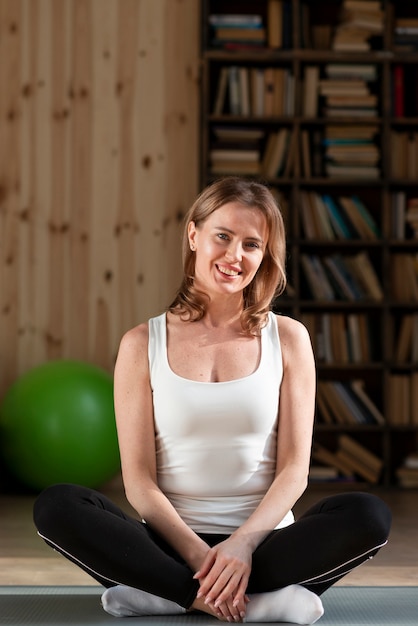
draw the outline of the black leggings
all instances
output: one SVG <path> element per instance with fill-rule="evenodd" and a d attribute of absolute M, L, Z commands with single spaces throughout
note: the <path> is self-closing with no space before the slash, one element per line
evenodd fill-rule
<path fill-rule="evenodd" d="M 47 488 L 37 499 L 34 509 L 34 521 L 40 535 L 48 544 L 91 575 L 95 580 L 106 587 L 122 584 L 137 588 L 171 600 L 186 608 L 190 607 L 196 596 L 198 585 L 191 570 L 174 550 L 145 524 L 129 516 L 107 498 L 96 491 L 76 485 L 63 484 Z M 325 498 L 312 507 L 293 524 L 285 528 L 273 531 L 254 552 L 251 572 L 247 593 L 266 592 L 293 584 L 300 584 L 319 595 L 344 575 L 373 556 L 387 541 L 392 516 L 385 503 L 379 498 L 367 493 L 351 492 Z M 200 535 L 211 546 L 225 539 L 225 535 Z"/>

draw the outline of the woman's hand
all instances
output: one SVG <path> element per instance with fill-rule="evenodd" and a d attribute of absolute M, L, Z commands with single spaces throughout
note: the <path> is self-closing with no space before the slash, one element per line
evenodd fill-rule
<path fill-rule="evenodd" d="M 225 619 L 231 618 L 237 621 L 245 616 L 246 606 L 248 599 L 245 594 L 251 570 L 252 552 L 250 548 L 243 543 L 242 539 L 237 539 L 232 536 L 226 540 L 218 544 L 209 550 L 199 570 L 194 577 L 199 580 L 200 586 L 197 598 L 203 597 L 205 603 L 220 611 Z"/>

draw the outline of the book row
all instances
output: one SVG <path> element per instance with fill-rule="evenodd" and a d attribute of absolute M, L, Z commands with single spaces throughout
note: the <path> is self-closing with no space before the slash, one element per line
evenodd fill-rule
<path fill-rule="evenodd" d="M 259 175 L 269 178 L 295 176 L 301 173 L 306 178 L 326 176 L 330 178 L 346 179 L 350 178 L 375 179 L 380 177 L 379 161 L 380 157 L 379 149 L 374 140 L 376 127 L 354 125 L 350 126 L 330 126 L 324 129 L 303 129 L 299 132 L 286 126 L 282 126 L 277 130 L 268 132 L 264 129 L 251 127 L 247 128 L 213 125 L 209 154 L 211 174 L 242 174 Z"/>
<path fill-rule="evenodd" d="M 381 330 L 380 322 L 373 314 L 359 313 L 331 313 L 303 312 L 299 318 L 309 331 L 316 359 L 318 363 L 343 365 L 348 364 L 361 364 L 381 361 L 383 357 L 380 349 L 379 334 Z M 393 320 L 393 344 L 390 357 L 396 364 L 405 365 L 418 363 L 418 313 L 413 313 L 404 314 Z"/>
<path fill-rule="evenodd" d="M 319 363 L 332 364 L 359 364 L 376 361 L 380 355 L 376 354 L 376 348 L 377 344 L 375 340 L 378 327 L 376 320 L 363 313 L 321 313 L 302 313 L 300 319 L 309 331 L 316 359 Z"/>
<path fill-rule="evenodd" d="M 350 239 L 375 240 L 381 237 L 380 228 L 370 211 L 357 195 L 349 196 L 340 196 L 336 198 L 329 194 L 322 194 L 315 192 L 301 191 L 300 196 L 300 211 L 303 234 L 307 240 L 321 239 L 331 241 L 342 239 Z"/>
<path fill-rule="evenodd" d="M 380 164 L 380 149 L 377 143 L 377 126 L 353 125 L 331 125 L 321 129 L 313 129 L 301 128 L 300 132 L 285 125 L 271 132 L 261 128 L 249 128 L 214 125 L 212 129 L 212 138 L 209 153 L 211 171 L 216 174 L 245 174 L 262 175 L 270 178 L 296 175 L 300 173 L 306 178 L 327 176 L 332 179 L 357 178 L 375 180 L 381 177 Z M 393 179 L 414 180 L 418 179 L 418 132 L 391 131 L 391 175 Z M 397 236 L 405 237 L 405 223 L 415 237 L 418 230 L 418 203 L 416 198 L 408 198 L 400 192 L 394 198 L 393 212 Z M 343 214 L 347 213 L 348 208 L 344 207 Z M 360 208 L 361 212 L 364 218 L 364 208 Z"/>
<path fill-rule="evenodd" d="M 361 380 L 355 380 L 345 383 L 337 381 L 319 380 L 317 390 L 318 421 L 329 424 L 352 425 L 383 425 L 385 420 L 382 414 L 365 390 L 365 383 Z"/>
<path fill-rule="evenodd" d="M 350 301 L 372 300 L 378 302 L 383 301 L 383 289 L 373 265 L 367 252 L 363 250 L 357 253 L 343 255 L 338 253 L 320 256 L 315 254 L 302 253 L 300 257 L 303 278 L 302 291 L 308 299 L 331 301 L 339 300 Z"/>
<path fill-rule="evenodd" d="M 382 47 L 382 37 L 384 26 L 384 15 L 381 4 L 378 0 L 365 2 L 361 0 L 342 0 L 339 12 L 330 11 L 331 23 L 316 19 L 315 3 L 300 2 L 300 30 L 299 38 L 302 48 L 329 49 L 342 52 L 366 52 L 373 48 Z M 209 15 L 209 31 L 211 47 L 229 50 L 241 50 L 265 48 L 287 49 L 293 46 L 292 36 L 293 28 L 293 2 L 289 0 L 266 0 L 266 3 L 259 3 L 260 11 L 247 14 L 223 13 L 213 13 Z M 399 32 L 399 23 L 394 23 L 394 45 L 410 44 L 411 33 Z M 408 36 L 407 42 L 400 38 Z"/>
<path fill-rule="evenodd" d="M 225 65 L 220 68 L 215 85 L 212 112 L 215 116 L 223 114 L 258 117 L 281 116 L 290 116 L 296 114 L 295 97 L 295 78 L 291 69 L 284 66 L 271 67 L 267 66 Z M 305 117 L 314 118 L 318 116 L 333 118 L 351 117 L 362 118 L 375 118 L 378 114 L 378 97 L 376 92 L 377 68 L 375 64 L 347 64 L 327 63 L 323 66 L 309 65 L 304 68 L 301 111 Z"/>
<path fill-rule="evenodd" d="M 215 93 L 213 108 L 213 115 L 225 114 L 243 116 L 261 117 L 278 116 L 292 116 L 295 112 L 295 80 L 291 69 L 279 67 L 250 67 L 234 65 L 221 67 Z"/>
<path fill-rule="evenodd" d="M 369 299 L 379 302 L 383 300 L 383 288 L 376 271 L 367 252 L 363 250 L 355 254 L 342 254 L 322 255 L 302 253 L 300 259 L 304 283 L 302 287 L 306 297 L 316 300 L 333 301 L 337 300 L 350 301 L 358 301 Z M 400 303 L 418 303 L 418 253 L 411 253 L 403 254 L 395 253 L 391 255 L 390 274 L 390 295 L 393 300 Z"/>
<path fill-rule="evenodd" d="M 388 423 L 394 426 L 418 426 L 418 372 L 413 372 L 409 374 L 405 373 L 390 374 L 389 378 L 388 395 L 389 399 L 388 412 Z"/>

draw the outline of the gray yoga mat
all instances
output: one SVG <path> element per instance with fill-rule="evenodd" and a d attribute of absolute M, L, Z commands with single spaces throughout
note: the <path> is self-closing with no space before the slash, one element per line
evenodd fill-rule
<path fill-rule="evenodd" d="M 49 626 L 62 626 L 66 625 L 81 626 L 105 626 L 120 624 L 120 626 L 176 625 L 204 626 L 219 623 L 216 619 L 199 614 L 191 614 L 184 616 L 147 617 L 118 619 L 106 614 L 101 607 L 100 600 L 102 588 L 96 586 L 86 587 L 5 587 L 0 587 L 0 624 L 10 626 L 36 625 Z M 337 586 L 330 589 L 322 596 L 325 612 L 324 616 L 316 623 L 320 626 L 418 626 L 418 587 L 349 587 Z"/>

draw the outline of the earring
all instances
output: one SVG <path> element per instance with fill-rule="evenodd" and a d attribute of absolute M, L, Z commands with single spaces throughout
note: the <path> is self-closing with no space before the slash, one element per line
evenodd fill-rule
<path fill-rule="evenodd" d="M 191 243 L 190 246 L 191 251 L 195 251 L 195 245 Z"/>

